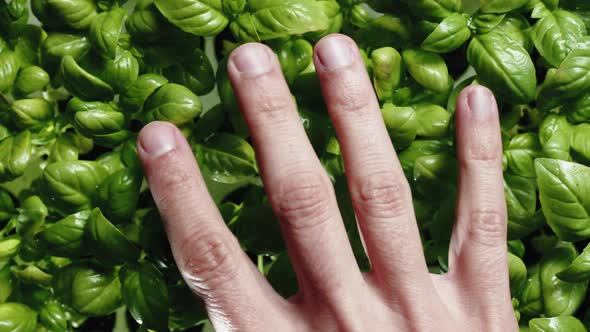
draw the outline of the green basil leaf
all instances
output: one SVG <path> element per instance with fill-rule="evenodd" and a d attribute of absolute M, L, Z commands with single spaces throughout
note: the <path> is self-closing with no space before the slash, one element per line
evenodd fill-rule
<path fill-rule="evenodd" d="M 543 312 L 543 305 L 542 290 L 540 276 L 540 267 L 538 263 L 528 267 L 528 274 L 527 279 L 519 294 L 518 299 L 520 303 L 519 309 L 522 314 L 532 317 L 539 317 Z"/>
<path fill-rule="evenodd" d="M 556 277 L 556 274 L 569 266 L 577 255 L 576 249 L 569 245 L 567 246 L 558 246 L 546 254 L 541 261 L 540 274 L 544 307 L 544 313 L 549 317 L 571 315 L 575 313 L 584 300 L 588 285 L 588 281 L 573 283 L 565 282 Z"/>
<path fill-rule="evenodd" d="M 106 216 L 113 220 L 122 222 L 131 220 L 136 209 L 140 191 L 142 177 L 138 175 L 136 170 L 128 168 L 116 172 L 107 177 L 98 189 L 98 198 L 99 206 Z"/>
<path fill-rule="evenodd" d="M 62 58 L 60 69 L 60 74 L 62 75 L 64 82 L 64 86 L 74 95 L 83 99 L 92 100 L 108 100 L 112 98 L 114 93 L 111 86 L 99 78 L 93 75 L 81 67 L 72 56 L 67 55 Z"/>
<path fill-rule="evenodd" d="M 39 312 L 39 321 L 43 326 L 51 331 L 58 332 L 67 332 L 68 325 L 68 321 L 67 316 L 62 307 L 57 301 L 50 301 L 43 306 Z"/>
<path fill-rule="evenodd" d="M 567 116 L 568 121 L 574 124 L 576 124 L 590 121 L 590 93 L 584 96 L 575 100 L 575 101 L 571 102 L 564 106 L 564 110 L 568 111 Z"/>
<path fill-rule="evenodd" d="M 48 121 L 52 120 L 54 116 L 54 110 L 52 105 L 44 99 L 38 98 L 31 99 L 23 99 L 15 101 L 11 106 L 11 114 L 14 121 L 20 128 L 33 130 L 43 126 Z"/>
<path fill-rule="evenodd" d="M 527 177 L 535 177 L 536 175 L 534 163 L 535 159 L 542 156 L 542 149 L 539 138 L 535 133 L 525 133 L 514 136 L 507 145 L 504 150 L 504 156 L 507 160 L 508 167 L 514 174 Z"/>
<path fill-rule="evenodd" d="M 108 220 L 104 216 L 97 207 L 92 212 L 86 225 L 85 230 L 85 235 L 84 240 L 92 254 L 101 262 L 108 265 L 119 265 L 128 262 L 137 261 L 141 252 L 134 244 L 129 241 L 121 231 Z"/>
<path fill-rule="evenodd" d="M 562 280 L 568 282 L 581 282 L 590 280 L 590 245 L 588 245 L 579 256 L 575 258 L 571 264 L 566 268 L 557 274 L 557 277 Z"/>
<path fill-rule="evenodd" d="M 177 84 L 171 83 L 167 83 L 156 90 L 145 102 L 144 108 L 145 116 L 147 122 L 158 121 L 168 121 L 178 126 L 186 124 L 198 117 L 202 110 L 202 105 L 199 97 L 187 88 Z"/>
<path fill-rule="evenodd" d="M 582 124 L 573 127 L 571 146 L 573 151 L 586 160 L 590 160 L 590 124 Z"/>
<path fill-rule="evenodd" d="M 554 103 L 569 99 L 576 98 L 584 95 L 590 88 L 590 49 L 584 48 L 577 48 L 572 50 L 561 64 L 557 70 L 550 70 L 548 73 L 539 95 L 541 100 L 538 102 L 542 103 L 549 100 L 546 104 L 545 109 L 551 109 L 554 105 Z"/>
<path fill-rule="evenodd" d="M 524 285 L 527 279 L 527 271 L 526 267 L 524 263 L 520 258 L 516 256 L 511 253 L 508 253 L 509 278 L 510 282 L 510 286 L 511 294 L 516 294 Z"/>
<path fill-rule="evenodd" d="M 18 234 L 25 238 L 30 238 L 40 230 L 43 225 L 48 214 L 47 208 L 38 196 L 31 196 L 24 201 L 19 209 L 19 214 L 16 220 L 16 229 Z"/>
<path fill-rule="evenodd" d="M 32 148 L 31 139 L 31 135 L 29 131 L 23 131 L 15 136 L 10 136 L 1 141 L 0 142 L 0 181 L 8 181 L 13 180 L 23 175 L 28 165 L 31 158 Z"/>
<path fill-rule="evenodd" d="M 418 124 L 416 135 L 425 138 L 441 138 L 448 135 L 451 118 L 451 113 L 445 109 L 437 105 L 429 104 L 420 104 L 412 106 L 416 113 L 416 117 Z"/>
<path fill-rule="evenodd" d="M 0 240 L 0 263 L 8 260 L 18 253 L 22 241 L 17 237 L 8 237 Z"/>
<path fill-rule="evenodd" d="M 311 41 L 317 42 L 318 41 L 325 36 L 332 33 L 338 33 L 342 29 L 344 17 L 343 16 L 343 12 L 338 1 L 334 0 L 318 0 L 318 5 L 321 11 L 328 17 L 328 21 L 329 25 L 327 29 L 309 32 L 305 34 L 305 38 Z"/>
<path fill-rule="evenodd" d="M 17 77 L 20 66 L 20 62 L 15 53 L 10 51 L 6 51 L 0 54 L 0 92 L 6 92 L 11 89 Z"/>
<path fill-rule="evenodd" d="M 483 0 L 481 2 L 480 11 L 484 13 L 506 13 L 511 12 L 520 8 L 526 5 L 530 0 Z"/>
<path fill-rule="evenodd" d="M 34 265 L 27 265 L 25 266 L 15 266 L 11 267 L 11 271 L 14 277 L 23 283 L 39 285 L 40 286 L 48 286 L 51 284 L 53 277 L 49 274 L 42 270 L 38 267 Z"/>
<path fill-rule="evenodd" d="M 505 13 L 501 14 L 497 14 L 483 13 L 478 11 L 471 17 L 471 21 L 469 23 L 469 27 L 474 30 L 477 34 L 481 35 L 486 34 L 494 30 L 505 18 L 507 14 Z"/>
<path fill-rule="evenodd" d="M 107 175 L 107 171 L 99 163 L 90 161 L 67 161 L 50 164 L 44 169 L 43 178 L 47 197 L 53 207 L 64 215 L 90 209 L 96 197 L 96 191 L 99 185 Z"/>
<path fill-rule="evenodd" d="M 397 149 L 403 149 L 412 143 L 416 138 L 419 125 L 415 110 L 410 107 L 397 107 L 392 104 L 388 103 L 382 107 L 381 112 L 390 136 Z"/>
<path fill-rule="evenodd" d="M 160 36 L 160 32 L 164 29 L 166 25 L 156 9 L 150 6 L 150 7 L 143 9 L 136 8 L 134 12 L 129 17 L 126 22 L 126 28 L 133 38 L 142 41 L 156 41 Z"/>
<path fill-rule="evenodd" d="M 277 53 L 282 70 L 288 82 L 293 82 L 299 74 L 307 68 L 308 68 L 312 61 L 313 52 L 313 48 L 310 43 L 303 39 L 292 39 L 283 43 L 277 48 L 275 48 L 275 52 Z"/>
<path fill-rule="evenodd" d="M 14 84 L 15 89 L 23 95 L 27 95 L 34 92 L 43 90 L 49 83 L 50 79 L 49 74 L 44 70 L 40 67 L 36 66 L 30 66 L 20 71 L 18 75 Z"/>
<path fill-rule="evenodd" d="M 386 47 L 375 50 L 371 53 L 371 59 L 374 70 L 374 86 L 379 100 L 383 102 L 390 101 L 393 96 L 394 91 L 399 87 L 402 77 L 402 57 L 396 49 L 390 47 Z"/>
<path fill-rule="evenodd" d="M 315 0 L 255 0 L 248 3 L 248 10 L 238 15 L 237 19 L 231 23 L 230 29 L 235 38 L 242 41 L 260 41 L 302 34 L 314 31 L 322 31 L 328 29 L 330 21 L 326 14 Z"/>
<path fill-rule="evenodd" d="M 558 10 L 538 20 L 531 32 L 532 38 L 536 48 L 543 57 L 554 67 L 558 67 L 572 50 L 576 48 L 577 44 L 586 34 L 586 28 L 584 23 L 576 14 L 563 10 Z"/>
<path fill-rule="evenodd" d="M 567 121 L 565 117 L 552 114 L 546 117 L 539 129 L 539 136 L 543 150 L 544 155 L 550 158 L 564 160 L 568 161 L 571 160 L 570 152 L 571 146 L 571 139 L 572 133 L 571 126 Z"/>
<path fill-rule="evenodd" d="M 535 98 L 537 85 L 536 74 L 536 69 L 529 54 L 522 46 L 508 38 L 503 33 L 489 33 L 474 38 L 468 48 L 468 61 L 475 69 L 482 84 L 491 88 L 499 97 L 504 98 L 508 101 L 514 103 L 528 103 Z"/>
<path fill-rule="evenodd" d="M 0 321 L 2 324 L 0 327 L 0 331 L 5 332 L 33 332 L 37 331 L 37 313 L 26 305 L 19 303 L 2 303 L 0 306 Z"/>
<path fill-rule="evenodd" d="M 450 91 L 452 84 L 452 79 L 449 74 L 447 66 L 443 58 L 436 54 L 421 50 L 405 50 L 402 55 L 405 63 L 411 76 L 419 83 L 423 86 L 433 91 L 441 93 Z"/>
<path fill-rule="evenodd" d="M 524 237 L 536 230 L 541 226 L 545 220 L 536 215 L 537 207 L 537 191 L 535 179 L 526 177 L 509 174 L 504 174 L 504 188 L 508 213 L 508 229 L 509 239 L 519 239 Z"/>
<path fill-rule="evenodd" d="M 120 99 L 120 104 L 123 111 L 133 113 L 137 112 L 142 110 L 145 102 L 154 91 L 168 82 L 166 78 L 157 74 L 149 73 L 139 76 L 137 79 L 126 91 L 121 94 Z"/>
<path fill-rule="evenodd" d="M 447 17 L 454 13 L 461 12 L 462 6 L 462 1 L 458 0 L 401 0 L 408 4 L 415 15 L 427 18 L 438 21 Z"/>
<path fill-rule="evenodd" d="M 9 193 L 4 189 L 0 188 L 0 221 L 4 221 L 10 219 L 16 212 L 13 200 Z"/>
<path fill-rule="evenodd" d="M 178 1 L 172 0 L 155 0 L 155 4 L 162 14 L 173 24 L 184 31 L 199 36 L 213 36 L 218 34 L 226 28 L 228 21 L 222 11 L 221 4 L 222 0 L 182 0 Z"/>
<path fill-rule="evenodd" d="M 438 53 L 448 53 L 457 49 L 467 42 L 471 36 L 471 32 L 468 26 L 468 19 L 463 15 L 455 12 L 443 20 L 438 26 L 424 41 L 421 46 L 421 48 L 427 51 Z"/>
<path fill-rule="evenodd" d="M 576 241 L 590 238 L 590 185 L 590 168 L 578 164 L 552 159 L 537 159 L 536 163 L 537 179 L 539 187 L 541 204 L 549 225 L 560 239 L 568 241 Z"/>
<path fill-rule="evenodd" d="M 77 130 L 85 136 L 90 137 L 97 135 L 106 135 L 118 132 L 124 128 L 125 122 L 125 116 L 123 113 L 115 111 L 105 111 L 96 109 L 98 110 L 94 110 L 74 113 L 74 125 Z"/>
<path fill-rule="evenodd" d="M 124 50 L 126 51 L 120 51 L 114 58 L 105 60 L 103 64 L 102 70 L 100 73 L 100 77 L 117 92 L 121 92 L 126 90 L 137 80 L 139 73 L 139 64 L 137 59 L 133 56 L 131 52 Z"/>
<path fill-rule="evenodd" d="M 204 144 L 197 145 L 196 150 L 196 154 L 200 166 L 210 173 L 213 179 L 217 182 L 228 184 L 232 184 L 247 180 L 253 181 L 258 175 L 258 169 L 256 163 L 254 150 L 246 140 L 234 135 L 221 133 L 213 136 Z"/>
<path fill-rule="evenodd" d="M 198 95 L 205 95 L 212 91 L 215 85 L 215 74 L 210 62 L 202 50 L 198 49 L 195 49 L 192 55 L 184 60 L 183 63 L 177 64 L 167 68 L 164 71 L 164 75 L 172 82 L 187 87 L 193 92 Z"/>
<path fill-rule="evenodd" d="M 79 149 L 77 145 L 75 135 L 70 133 L 65 133 L 61 135 L 56 139 L 51 148 L 49 160 L 50 163 L 62 161 L 73 161 L 78 160 L 79 154 Z"/>
<path fill-rule="evenodd" d="M 121 285 L 119 279 L 113 271 L 107 270 L 99 270 L 88 267 L 83 267 L 74 271 L 70 284 L 72 305 L 78 312 L 87 316 L 104 316 L 114 312 L 117 308 L 121 306 Z"/>
<path fill-rule="evenodd" d="M 121 32 L 121 29 L 126 16 L 127 10 L 124 8 L 113 8 L 112 10 L 98 14 L 94 18 L 90 26 L 89 37 L 90 40 L 99 51 L 105 56 L 109 58 L 114 58 L 117 54 L 117 48 Z"/>
<path fill-rule="evenodd" d="M 81 35 L 53 32 L 48 34 L 46 39 L 42 46 L 41 51 L 42 59 L 45 64 L 59 64 L 62 58 L 67 55 L 72 56 L 75 60 L 79 60 L 83 56 L 90 50 L 91 45 L 87 37 Z"/>
<path fill-rule="evenodd" d="M 529 321 L 529 327 L 531 332 L 587 332 L 586 327 L 576 318 L 572 316 L 557 316 L 559 317 L 543 318 L 536 318 Z"/>
<path fill-rule="evenodd" d="M 169 305 L 168 292 L 163 274 L 155 267 L 150 263 L 146 262 L 135 266 L 127 266 L 121 270 L 119 275 L 122 286 L 122 294 L 123 300 L 135 320 L 147 328 L 162 331 L 168 330 Z"/>
<path fill-rule="evenodd" d="M 90 211 L 83 211 L 72 215 L 71 215 L 49 226 L 37 234 L 37 238 L 41 241 L 43 245 L 49 252 L 53 256 L 77 258 L 83 256 L 86 251 L 83 241 L 84 230 L 87 222 L 90 216 Z"/>
<path fill-rule="evenodd" d="M 92 21 L 97 14 L 97 9 L 94 0 L 46 0 L 49 7 L 65 24 L 69 25 L 72 29 L 84 30 L 90 27 Z"/>

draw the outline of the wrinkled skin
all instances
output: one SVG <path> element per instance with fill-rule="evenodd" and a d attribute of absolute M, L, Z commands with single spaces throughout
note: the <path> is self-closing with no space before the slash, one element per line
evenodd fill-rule
<path fill-rule="evenodd" d="M 207 190 L 190 147 L 178 129 L 168 123 L 154 122 L 145 127 L 140 136 L 138 150 L 156 203 L 163 218 L 174 256 L 185 279 L 196 295 L 204 299 L 216 331 L 518 331 L 510 299 L 506 237 L 507 222 L 502 176 L 502 143 L 496 102 L 491 92 L 480 86 L 469 87 L 459 96 L 456 123 L 460 173 L 457 217 L 450 249 L 449 273 L 442 275 L 429 275 L 413 211 L 411 194 L 381 116 L 379 105 L 357 48 L 352 40 L 342 35 L 329 35 L 316 45 L 314 58 L 326 103 L 341 144 L 353 204 L 371 263 L 371 271 L 365 274 L 358 269 L 340 216 L 331 184 L 306 136 L 276 57 L 269 48 L 260 44 L 245 44 L 234 51 L 228 62 L 229 74 L 251 133 L 267 194 L 280 223 L 299 282 L 300 293 L 286 300 L 277 295 L 240 248 L 239 243 L 226 227 Z"/>

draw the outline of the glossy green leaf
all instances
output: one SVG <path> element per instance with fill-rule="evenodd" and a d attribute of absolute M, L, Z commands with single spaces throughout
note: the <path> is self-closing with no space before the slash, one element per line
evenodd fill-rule
<path fill-rule="evenodd" d="M 436 54 L 421 50 L 414 49 L 412 50 L 405 50 L 402 55 L 405 64 L 411 76 L 419 83 L 423 86 L 429 89 L 440 93 L 449 91 L 452 84 L 452 79 L 449 74 L 447 66 L 443 58 Z"/>
<path fill-rule="evenodd" d="M 39 231 L 44 223 L 48 213 L 47 207 L 45 205 L 38 196 L 32 196 L 23 201 L 22 205 L 19 209 L 19 214 L 16 220 L 16 229 L 18 234 L 25 238 L 31 237 Z"/>
<path fill-rule="evenodd" d="M 100 52 L 106 57 L 113 58 L 117 55 L 117 48 L 121 32 L 127 11 L 125 8 L 113 8 L 112 10 L 98 14 L 92 21 L 89 32 L 89 39 Z"/>
<path fill-rule="evenodd" d="M 248 2 L 248 10 L 240 14 L 235 21 L 231 22 L 230 29 L 235 38 L 242 41 L 260 41 L 301 34 L 308 32 L 325 30 L 329 28 L 329 19 L 318 3 L 313 0 L 256 0 Z"/>
<path fill-rule="evenodd" d="M 66 24 L 72 28 L 80 30 L 84 30 L 90 27 L 92 21 L 97 13 L 96 3 L 92 0 L 47 0 L 47 4 L 58 17 Z"/>
<path fill-rule="evenodd" d="M 228 24 L 228 20 L 222 12 L 221 4 L 222 0 L 182 0 L 178 1 L 170 0 L 156 0 L 155 3 L 162 14 L 173 24 L 184 31 L 199 36 L 211 36 L 216 35 L 222 31 Z"/>
<path fill-rule="evenodd" d="M 107 177 L 98 189 L 98 198 L 99 206 L 107 217 L 115 221 L 125 222 L 130 220 L 136 209 L 139 197 L 142 177 L 138 175 L 135 169 L 128 168 L 116 172 Z"/>
<path fill-rule="evenodd" d="M 125 116 L 122 112 L 95 109 L 97 110 L 93 110 L 74 113 L 74 124 L 77 130 L 81 133 L 89 137 L 97 135 L 105 135 L 115 133 L 123 129 L 125 124 Z"/>
<path fill-rule="evenodd" d="M 552 114 L 546 117 L 539 129 L 539 136 L 543 150 L 544 155 L 549 158 L 565 160 L 567 161 L 571 160 L 570 152 L 571 148 L 571 141 L 572 133 L 571 126 L 567 121 L 565 117 Z"/>
<path fill-rule="evenodd" d="M 139 73 L 139 64 L 137 59 L 128 51 L 120 51 L 114 58 L 105 60 L 103 66 L 100 77 L 117 92 L 121 92 L 125 91 L 137 80 Z"/>
<path fill-rule="evenodd" d="M 69 161 L 73 161 L 78 160 L 79 154 L 79 148 L 77 144 L 75 135 L 70 133 L 65 133 L 57 138 L 51 147 L 49 162 Z"/>
<path fill-rule="evenodd" d="M 31 99 L 23 99 L 15 101 L 11 106 L 13 120 L 20 128 L 27 129 L 37 129 L 41 126 L 45 125 L 46 122 L 53 119 L 54 113 L 53 107 L 49 102 L 44 99 L 38 98 Z"/>
<path fill-rule="evenodd" d="M 508 253 L 508 258 L 509 274 L 511 294 L 515 294 L 522 288 L 526 281 L 527 277 L 527 271 L 526 267 L 524 263 L 520 258 L 516 256 L 511 253 Z"/>
<path fill-rule="evenodd" d="M 0 53 L 0 92 L 7 92 L 13 85 L 17 77 L 18 72 L 20 68 L 20 62 L 15 53 L 10 51 Z"/>
<path fill-rule="evenodd" d="M 75 60 L 79 60 L 83 56 L 90 50 L 91 45 L 87 37 L 81 35 L 53 32 L 48 34 L 48 35 L 42 46 L 41 51 L 43 62 L 48 64 L 51 63 L 58 65 L 61 60 L 61 58 L 67 55 L 72 56 Z"/>
<path fill-rule="evenodd" d="M 42 307 L 39 313 L 39 322 L 46 328 L 51 331 L 58 332 L 67 332 L 68 318 L 61 305 L 56 301 L 50 301 Z"/>
<path fill-rule="evenodd" d="M 577 126 L 573 127 L 571 146 L 573 151 L 575 152 L 585 160 L 590 160 L 590 124 L 584 123 L 586 124 L 581 124 Z"/>
<path fill-rule="evenodd" d="M 136 81 L 124 92 L 120 95 L 120 104 L 123 111 L 133 113 L 142 110 L 145 102 L 154 91 L 168 82 L 166 78 L 157 74 L 150 73 L 148 74 L 144 74 L 138 77 Z"/>
<path fill-rule="evenodd" d="M 100 261 L 105 264 L 112 265 L 119 265 L 128 262 L 136 261 L 139 257 L 140 251 L 134 244 L 129 241 L 121 231 L 108 220 L 104 216 L 98 208 L 93 210 L 89 218 L 85 228 L 85 235 L 84 240 L 91 253 Z"/>
<path fill-rule="evenodd" d="M 1 141 L 0 142 L 0 181 L 7 181 L 15 179 L 23 175 L 31 159 L 32 148 L 30 131 L 23 131 L 15 136 L 10 136 Z"/>
<path fill-rule="evenodd" d="M 183 63 L 177 64 L 165 69 L 163 74 L 172 82 L 187 87 L 194 93 L 198 95 L 205 95 L 213 90 L 215 83 L 215 75 L 210 62 L 207 58 L 203 51 L 199 49 L 195 49 L 191 56 L 186 58 Z"/>
<path fill-rule="evenodd" d="M 563 10 L 558 10 L 538 20 L 532 29 L 531 35 L 536 48 L 543 57 L 554 67 L 558 67 L 572 50 L 576 48 L 578 43 L 586 33 L 586 28 L 583 21 L 576 14 Z"/>
<path fill-rule="evenodd" d="M 150 263 L 146 262 L 135 266 L 129 266 L 122 269 L 119 276 L 122 284 L 122 294 L 123 300 L 129 310 L 137 322 L 148 328 L 160 331 L 164 331 L 168 329 L 168 314 L 169 306 L 168 291 L 163 274 L 155 267 Z"/>
<path fill-rule="evenodd" d="M 526 5 L 530 0 L 482 0 L 479 10 L 484 13 L 505 13 L 513 11 L 518 9 Z"/>
<path fill-rule="evenodd" d="M 168 83 L 159 88 L 153 93 L 149 97 L 145 102 L 144 107 L 145 118 L 147 122 L 158 121 L 167 121 L 179 126 L 193 121 L 202 112 L 202 106 L 199 97 L 187 88 L 178 84 Z"/>
<path fill-rule="evenodd" d="M 383 106 L 381 112 L 390 136 L 397 149 L 402 149 L 412 143 L 416 138 L 419 125 L 415 110 L 410 107 L 398 107 L 388 103 Z"/>
<path fill-rule="evenodd" d="M 577 257 L 577 253 L 573 246 L 558 246 L 544 256 L 541 262 L 540 275 L 544 306 L 544 313 L 549 317 L 571 315 L 575 313 L 584 300 L 588 285 L 588 281 L 574 283 L 564 282 L 555 275 L 571 264 L 575 257 Z"/>
<path fill-rule="evenodd" d="M 468 19 L 463 15 L 455 12 L 443 20 L 438 26 L 422 43 L 421 48 L 427 51 L 438 53 L 448 53 L 457 49 L 467 42 L 471 36 L 471 32 L 468 26 Z"/>
<path fill-rule="evenodd" d="M 213 136 L 203 144 L 197 145 L 196 150 L 197 158 L 201 167 L 208 171 L 215 181 L 227 184 L 231 184 L 247 180 L 251 181 L 258 176 L 258 170 L 256 165 L 255 154 L 253 149 L 247 141 L 235 135 L 221 133 Z"/>
<path fill-rule="evenodd" d="M 535 179 L 526 177 L 509 174 L 504 174 L 504 188 L 508 213 L 508 229 L 509 239 L 520 239 L 536 230 L 542 225 L 543 219 L 536 215 L 537 205 L 537 191 Z"/>
<path fill-rule="evenodd" d="M 534 163 L 535 159 L 542 156 L 542 149 L 539 138 L 536 134 L 530 133 L 523 134 L 520 134 L 513 137 L 504 149 L 504 156 L 507 160 L 508 167 L 514 174 L 527 177 L 535 177 L 536 175 Z"/>
<path fill-rule="evenodd" d="M 23 283 L 32 284 L 43 286 L 50 286 L 53 277 L 49 274 L 42 270 L 38 267 L 34 265 L 23 265 L 21 266 L 14 266 L 10 269 L 14 277 Z"/>
<path fill-rule="evenodd" d="M 478 79 L 485 85 L 492 89 L 498 96 L 514 103 L 528 103 L 534 99 L 536 92 L 536 84 L 535 67 L 528 52 L 519 44 L 506 37 L 506 35 L 499 33 L 490 33 L 474 38 L 468 48 L 468 61 L 475 69 L 478 75 Z"/>
<path fill-rule="evenodd" d="M 570 123 L 576 124 L 586 122 L 590 122 L 590 94 L 588 94 L 572 102 L 565 105 L 563 109 L 567 111 L 567 118 Z"/>
<path fill-rule="evenodd" d="M 68 214 L 90 209 L 93 205 L 96 195 L 97 188 L 107 175 L 107 171 L 99 163 L 91 161 L 67 161 L 50 164 L 46 167 L 43 173 L 43 178 L 47 197 L 50 202 L 50 206 L 55 208 L 62 214 Z"/>
<path fill-rule="evenodd" d="M 15 89 L 20 93 L 24 95 L 27 95 L 34 92 L 43 90 L 49 83 L 50 79 L 49 74 L 44 70 L 40 67 L 36 66 L 30 66 L 20 71 L 18 75 L 14 84 Z"/>
<path fill-rule="evenodd" d="M 92 100 L 106 100 L 111 99 L 114 93 L 111 86 L 99 78 L 91 74 L 81 67 L 72 56 L 67 55 L 62 58 L 60 69 L 60 73 L 64 80 L 64 86 L 74 95 L 83 99 Z"/>
<path fill-rule="evenodd" d="M 579 256 L 575 258 L 571 264 L 565 269 L 557 274 L 558 278 L 564 281 L 571 282 L 581 282 L 590 280 L 590 246 L 589 244 Z"/>
<path fill-rule="evenodd" d="M 407 3 L 412 11 L 417 15 L 435 20 L 443 19 L 454 13 L 460 12 L 462 7 L 462 1 L 458 0 L 403 0 L 403 2 Z"/>
<path fill-rule="evenodd" d="M 0 241 L 0 261 L 6 261 L 14 256 L 18 251 L 21 245 L 21 240 L 17 237 L 9 237 L 1 240 Z"/>
<path fill-rule="evenodd" d="M 585 332 L 587 331 L 584 325 L 576 318 L 572 316 L 557 316 L 559 317 L 545 318 L 536 318 L 529 321 L 530 332 Z"/>
<path fill-rule="evenodd" d="M 379 100 L 383 102 L 390 101 L 393 95 L 395 89 L 399 87 L 402 77 L 402 57 L 396 49 L 390 47 L 386 47 L 375 50 L 371 53 L 371 59 L 374 70 L 374 75 L 373 80 L 375 89 Z"/>
<path fill-rule="evenodd" d="M 540 97 L 543 101 L 549 99 L 556 99 L 549 102 L 545 108 L 552 108 L 553 104 L 562 100 L 580 97 L 584 95 L 590 88 L 590 49 L 586 48 L 577 48 L 572 50 L 561 64 L 557 70 L 549 70 L 545 81 L 540 92 Z"/>
<path fill-rule="evenodd" d="M 19 303 L 7 303 L 9 302 L 0 304 L 0 332 L 35 332 L 37 327 L 37 313 L 26 305 Z"/>
<path fill-rule="evenodd" d="M 71 298 L 73 308 L 82 314 L 89 316 L 102 316 L 110 314 L 118 308 L 121 304 L 121 285 L 119 279 L 113 271 L 107 270 L 100 270 L 87 267 L 84 267 L 74 270 L 69 280 L 70 282 L 68 286 L 71 287 Z"/>
<path fill-rule="evenodd" d="M 417 135 L 424 138 L 441 138 L 445 136 L 449 133 L 449 128 L 451 120 L 451 114 L 445 109 L 437 105 L 427 104 L 420 104 L 412 106 L 415 110 L 417 122 L 418 122 Z"/>
<path fill-rule="evenodd" d="M 590 168 L 578 164 L 552 159 L 537 159 L 536 164 L 537 178 L 540 194 L 540 199 L 544 214 L 550 227 L 562 240 L 575 241 L 590 238 Z"/>
<path fill-rule="evenodd" d="M 73 257 L 73 258 L 82 256 L 86 250 L 83 241 L 84 230 L 88 219 L 90 216 L 90 211 L 84 211 L 70 215 L 63 219 L 55 223 L 50 225 L 39 233 L 37 235 L 43 245 L 51 254 L 51 255 L 63 257 Z"/>

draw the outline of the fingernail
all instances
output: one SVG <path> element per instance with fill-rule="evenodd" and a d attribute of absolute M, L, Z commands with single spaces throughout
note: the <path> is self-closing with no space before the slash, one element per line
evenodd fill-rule
<path fill-rule="evenodd" d="M 318 60 L 320 61 L 321 65 L 330 70 L 344 68 L 350 66 L 353 62 L 353 53 L 349 42 L 342 38 L 336 37 L 332 37 L 324 40 L 317 51 Z"/>
<path fill-rule="evenodd" d="M 176 147 L 176 129 L 170 124 L 160 122 L 158 123 L 152 123 L 145 127 L 141 134 L 139 143 L 144 151 L 152 157 L 160 156 L 172 150 Z"/>
<path fill-rule="evenodd" d="M 481 88 L 475 88 L 468 94 L 467 99 L 468 104 L 470 111 L 470 113 L 473 117 L 475 121 L 482 122 L 490 120 L 493 116 L 494 104 L 493 96 L 491 94 L 487 89 Z"/>
<path fill-rule="evenodd" d="M 236 49 L 232 55 L 231 60 L 238 71 L 247 74 L 261 74 L 270 71 L 271 67 L 271 58 L 268 50 L 265 46 L 258 44 L 249 44 Z"/>

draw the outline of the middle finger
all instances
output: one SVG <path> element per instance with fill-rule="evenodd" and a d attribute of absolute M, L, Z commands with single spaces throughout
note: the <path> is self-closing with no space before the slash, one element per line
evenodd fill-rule
<path fill-rule="evenodd" d="M 329 303 L 341 303 L 343 298 L 355 298 L 359 294 L 350 294 L 358 290 L 363 281 L 362 275 L 358 269 L 338 208 L 332 185 L 315 154 L 302 125 L 293 100 L 281 71 L 277 58 L 268 47 L 261 44 L 246 44 L 235 50 L 228 61 L 228 72 L 251 133 L 266 190 L 276 215 L 279 219 L 300 285 L 300 291 L 307 297 L 326 297 Z"/>

